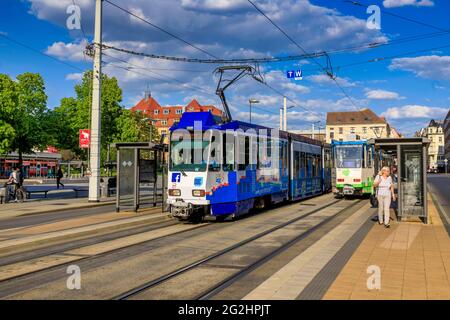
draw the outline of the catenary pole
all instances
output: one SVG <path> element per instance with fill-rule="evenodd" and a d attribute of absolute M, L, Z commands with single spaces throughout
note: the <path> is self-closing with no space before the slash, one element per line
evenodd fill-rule
<path fill-rule="evenodd" d="M 284 126 L 283 124 L 284 129 L 283 130 L 287 131 L 287 100 L 285 96 L 284 98 Z"/>
<path fill-rule="evenodd" d="M 96 0 L 94 46 L 93 82 L 91 124 L 90 156 L 90 164 L 91 174 L 89 180 L 89 201 L 99 202 L 100 173 L 100 149 L 101 143 L 100 139 L 101 135 L 101 110 L 100 106 L 101 96 L 101 72 L 102 28 L 102 0 Z"/>

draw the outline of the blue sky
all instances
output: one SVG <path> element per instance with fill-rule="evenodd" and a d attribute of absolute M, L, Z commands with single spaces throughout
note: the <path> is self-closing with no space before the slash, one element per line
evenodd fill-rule
<path fill-rule="evenodd" d="M 352 99 L 352 104 L 312 60 L 305 60 L 259 65 L 267 83 L 293 100 L 297 106 L 289 111 L 288 126 L 292 129 L 309 128 L 312 121 L 321 120 L 324 125 L 326 111 L 344 111 L 367 107 L 387 117 L 388 121 L 401 132 L 410 135 L 433 118 L 443 118 L 450 106 L 450 31 L 449 13 L 450 1 L 440 0 L 361 0 L 363 4 L 380 6 L 381 11 L 381 30 L 368 29 L 366 8 L 353 5 L 341 0 L 259 0 L 255 3 L 308 52 L 331 51 L 387 41 L 392 44 L 372 49 L 357 49 L 329 55 L 337 81 Z M 84 46 L 93 39 L 94 0 L 6 0 L 0 15 L 0 32 L 11 38 L 63 62 L 59 62 L 0 37 L 0 72 L 14 77 L 23 72 L 40 72 L 46 81 L 49 108 L 57 107 L 61 98 L 74 95 L 73 87 L 80 77 L 80 70 L 91 69 L 91 60 L 83 55 Z M 242 58 L 294 55 L 301 54 L 300 50 L 292 44 L 245 0 L 174 0 L 158 1 L 134 0 L 126 1 L 110 0 L 220 58 Z M 119 53 L 109 50 L 103 60 L 106 64 L 103 71 L 118 78 L 123 90 L 123 105 L 130 107 L 141 99 L 147 87 L 161 104 L 184 104 L 196 97 L 200 103 L 221 105 L 214 93 L 217 79 L 213 75 L 214 66 L 150 59 Z M 205 54 L 133 18 L 109 4 L 104 2 L 104 42 L 119 47 L 148 53 L 186 57 L 209 58 Z M 248 98 L 261 100 L 252 113 L 253 122 L 273 126 L 278 123 L 278 109 L 282 104 L 282 97 L 250 78 L 245 78 L 226 92 L 235 119 L 248 120 Z M 74 3 L 80 7 L 82 31 L 67 29 L 67 8 Z M 288 80 L 285 75 L 286 70 L 303 69 L 304 77 L 302 81 Z M 389 13 L 407 17 L 443 29 L 441 33 L 436 29 L 393 17 Z M 392 56 L 397 58 L 345 67 L 349 64 Z M 326 65 L 325 57 L 316 61 Z M 132 66 L 134 71 L 122 69 Z M 116 61 L 112 56 L 126 62 Z"/>

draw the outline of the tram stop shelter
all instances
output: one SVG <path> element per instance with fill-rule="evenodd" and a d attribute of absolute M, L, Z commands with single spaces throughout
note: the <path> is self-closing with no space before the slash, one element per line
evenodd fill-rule
<path fill-rule="evenodd" d="M 398 197 L 396 209 L 397 218 L 402 221 L 412 219 L 419 219 L 428 224 L 427 195 L 427 150 L 429 143 L 428 138 L 416 137 L 414 138 L 378 138 L 369 140 L 369 144 L 374 145 L 375 151 L 375 175 L 384 166 L 389 166 L 394 176 L 394 183 Z"/>
<path fill-rule="evenodd" d="M 166 143 L 157 144 L 150 142 L 123 142 L 119 143 L 113 143 L 111 146 L 117 149 L 117 181 L 116 204 L 116 213 L 123 209 L 136 211 L 143 206 L 155 206 L 159 203 L 165 204 L 165 196 L 166 182 L 165 184 L 166 168 L 165 161 L 168 148 Z M 164 204 L 162 206 L 164 211 Z"/>

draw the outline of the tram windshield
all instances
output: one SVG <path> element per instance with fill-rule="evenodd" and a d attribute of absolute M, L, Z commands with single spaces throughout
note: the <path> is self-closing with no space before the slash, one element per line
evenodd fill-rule
<path fill-rule="evenodd" d="M 344 145 L 340 146 L 335 146 L 335 164 L 336 168 L 361 168 L 362 162 L 363 153 L 363 149 L 361 145 Z"/>
<path fill-rule="evenodd" d="M 206 153 L 204 151 L 209 146 L 210 142 L 199 139 L 187 139 L 189 140 L 173 141 L 170 142 L 170 171 L 176 171 L 199 172 L 206 171 L 207 166 L 207 162 L 203 158 Z"/>

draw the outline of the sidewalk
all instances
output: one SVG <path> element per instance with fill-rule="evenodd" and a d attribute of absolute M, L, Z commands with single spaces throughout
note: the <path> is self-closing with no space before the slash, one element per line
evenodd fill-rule
<path fill-rule="evenodd" d="M 366 300 L 383 299 L 450 299 L 450 240 L 439 215 L 429 193 L 427 198 L 430 218 L 430 225 L 413 222 L 392 223 L 391 228 L 387 229 L 378 225 L 374 225 L 339 274 L 324 296 L 323 299 L 362 299 Z M 379 266 L 381 274 L 381 286 L 379 290 L 375 289 L 369 290 L 367 286 L 367 281 L 371 274 L 366 271 L 369 266 Z"/>
<path fill-rule="evenodd" d="M 115 197 L 110 197 L 108 198 L 102 198 L 100 202 L 88 202 L 87 198 L 60 199 L 44 200 L 26 201 L 22 203 L 16 203 L 12 202 L 4 204 L 0 204 L 0 221 L 3 219 L 9 219 L 15 217 L 27 215 L 43 213 L 64 210 L 73 209 L 88 208 L 112 204 L 114 205 Z"/>

